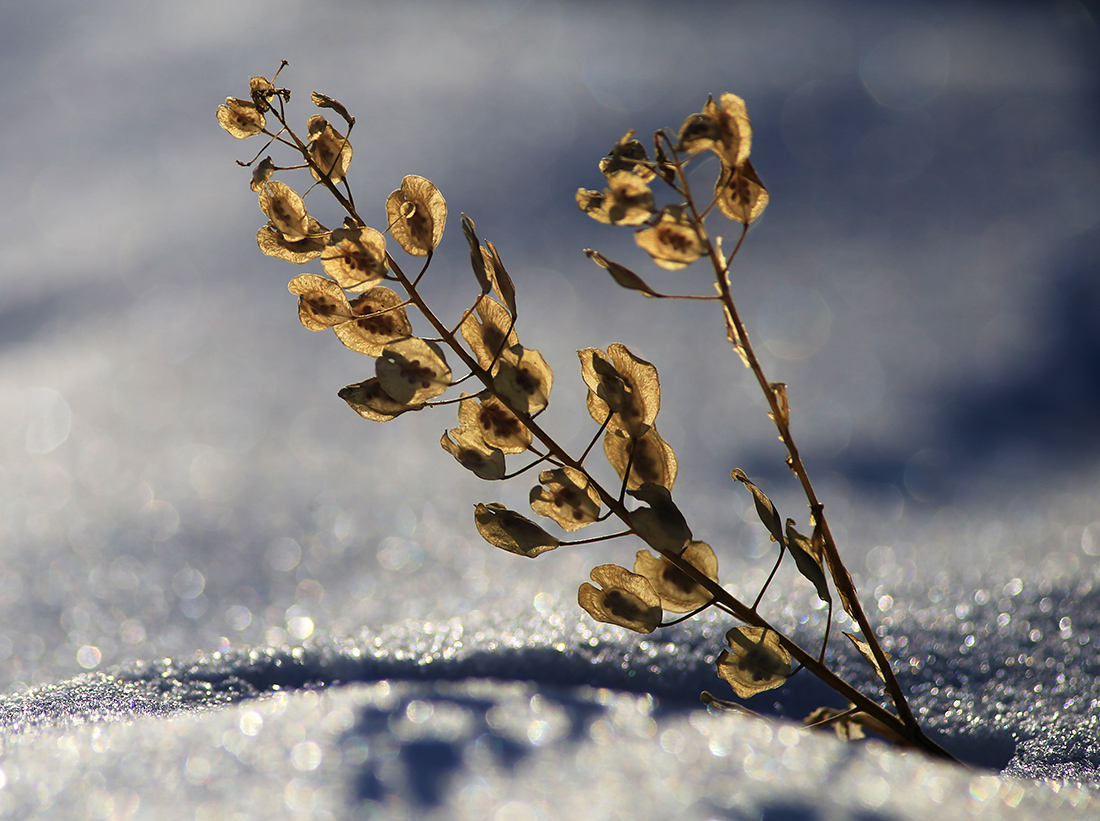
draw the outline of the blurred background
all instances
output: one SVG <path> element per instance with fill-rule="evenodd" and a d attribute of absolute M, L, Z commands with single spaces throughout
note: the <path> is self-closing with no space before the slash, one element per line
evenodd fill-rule
<path fill-rule="evenodd" d="M 443 409 L 376 426 L 350 412 L 335 391 L 372 374 L 373 363 L 300 326 L 286 282 L 319 266 L 295 267 L 257 252 L 254 235 L 264 220 L 241 167 L 261 145 L 232 139 L 215 122 L 216 106 L 289 61 L 278 82 L 294 90 L 290 113 L 304 128 L 313 89 L 337 98 L 358 118 L 350 177 L 361 212 L 381 228 L 385 197 L 407 173 L 430 177 L 448 199 L 452 219 L 425 286 L 441 312 L 457 317 L 476 292 L 456 217 L 465 211 L 497 246 L 519 289 L 521 340 L 544 353 L 557 375 L 546 426 L 579 451 L 592 434 L 574 350 L 620 341 L 659 367 L 665 397 L 658 426 L 681 460 L 676 498 L 728 567 L 766 573 L 764 532 L 728 471 L 740 466 L 773 496 L 784 515 L 806 518 L 751 377 L 726 346 L 722 318 L 712 305 L 647 301 L 619 288 L 581 253 L 588 246 L 634 268 L 662 291 L 708 292 L 706 271 L 657 272 L 626 230 L 596 224 L 575 208 L 575 189 L 603 187 L 596 163 L 627 129 L 675 128 L 713 93 L 744 97 L 754 126 L 753 161 L 772 198 L 734 266 L 734 291 L 772 379 L 788 382 L 795 434 L 855 574 L 866 581 L 906 573 L 946 587 L 945 573 L 1004 583 L 1027 570 L 1049 577 L 1093 577 L 1100 552 L 1100 123 L 1097 19 L 1083 2 L 633 2 L 136 2 L 37 2 L 0 10 L 2 246 L 0 314 L 0 691 L 9 692 L 131 659 L 363 635 L 362 630 L 419 619 L 505 622 L 509 616 L 575 612 L 574 591 L 594 562 L 624 558 L 622 547 L 545 556 L 539 572 L 480 543 L 472 525 L 472 503 L 497 499 L 523 509 L 527 485 L 487 486 L 463 471 L 436 444 L 455 417 Z M 316 191 L 306 203 L 330 227 L 340 219 Z"/>

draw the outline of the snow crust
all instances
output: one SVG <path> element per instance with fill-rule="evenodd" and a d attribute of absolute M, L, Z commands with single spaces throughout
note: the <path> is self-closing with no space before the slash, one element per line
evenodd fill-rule
<path fill-rule="evenodd" d="M 1100 157 L 1094 122 L 1096 27 L 1084 8 L 974 4 L 930 13 L 925 3 L 693 3 L 670 18 L 664 6 L 506 2 L 345 5 L 87 3 L 77 10 L 48 0 L 7 14 L 0 109 L 13 149 L 0 157 L 6 208 L 0 337 L 0 815 L 11 818 L 565 818 L 812 819 L 1096 818 L 1100 780 L 1100 562 L 1097 289 Z M 213 108 L 284 58 L 303 122 L 310 89 L 334 95 L 358 116 L 352 177 L 364 212 L 378 218 L 385 195 L 409 172 L 427 176 L 495 242 L 518 285 L 521 336 L 556 368 L 547 426 L 578 451 L 592 434 L 574 349 L 621 341 L 658 366 L 662 382 L 661 430 L 681 461 L 675 493 L 696 534 L 716 547 L 722 583 L 751 599 L 775 555 L 730 469 L 742 466 L 788 516 L 805 516 L 765 416 L 710 307 L 630 299 L 579 253 L 586 246 L 643 269 L 631 239 L 587 220 L 572 207 L 574 190 L 600 184 L 595 162 L 625 130 L 675 126 L 711 93 L 742 94 L 755 124 L 754 161 L 773 198 L 737 263 L 735 286 L 774 378 L 788 381 L 795 430 L 861 592 L 925 728 L 972 769 L 795 729 L 814 707 L 844 705 L 806 674 L 748 704 L 765 719 L 706 713 L 697 694 L 730 695 L 712 667 L 728 623 L 711 614 L 645 638 L 593 623 L 576 608 L 576 589 L 596 563 L 630 564 L 638 544 L 557 550 L 531 563 L 481 544 L 471 523 L 474 502 L 499 500 L 523 510 L 528 487 L 479 483 L 435 445 L 454 417 L 443 409 L 375 427 L 346 410 L 335 391 L 370 374 L 362 358 L 300 327 L 284 283 L 301 270 L 258 255 L 247 172 L 232 163 L 255 150 L 218 130 Z M 785 566 L 761 604 L 772 621 L 817 647 L 826 613 L 807 582 Z M 476 287 L 453 221 L 425 285 L 442 310 L 458 316 Z M 846 677 L 873 688 L 873 671 L 833 633 L 826 658 Z M 661 287 L 706 287 L 679 273 Z"/>

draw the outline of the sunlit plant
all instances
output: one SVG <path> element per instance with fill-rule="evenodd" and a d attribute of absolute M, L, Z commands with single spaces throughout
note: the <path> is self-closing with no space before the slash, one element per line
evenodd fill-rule
<path fill-rule="evenodd" d="M 314 106 L 339 118 L 339 128 L 320 113 L 309 116 L 304 133 L 293 130 L 285 113 L 292 94 L 273 79 L 253 77 L 248 98 L 230 98 L 216 111 L 219 124 L 238 140 L 261 136 L 267 141 L 251 160 L 239 164 L 253 169 L 251 186 L 268 221 L 257 232 L 261 252 L 300 265 L 319 260 L 320 273 L 302 273 L 289 282 L 302 325 L 313 331 L 332 330 L 345 346 L 374 359 L 373 376 L 340 389 L 339 396 L 363 418 L 386 423 L 407 412 L 452 405 L 458 423 L 444 432 L 439 444 L 462 466 L 484 480 L 510 480 L 540 469 L 529 495 L 532 514 L 552 522 L 559 535 L 498 502 L 476 503 L 473 524 L 488 544 L 530 559 L 561 547 L 618 539 L 642 540 L 631 569 L 613 564 L 598 565 L 578 590 L 578 604 L 593 619 L 647 635 L 714 607 L 735 621 L 715 662 L 716 672 L 742 700 L 781 686 L 802 670 L 814 675 L 848 701 L 848 709 L 821 708 L 806 719 L 809 726 L 832 726 L 842 738 L 860 738 L 865 728 L 899 744 L 950 757 L 922 732 L 858 598 L 794 440 L 785 384 L 767 379 L 731 292 L 731 265 L 751 226 L 767 206 L 768 194 L 750 161 L 752 129 L 743 99 L 727 92 L 686 118 L 678 131 L 660 130 L 653 136 L 653 154 L 629 130 L 598 165 L 606 183 L 601 190 L 578 190 L 578 208 L 603 224 L 631 227 L 636 243 L 666 272 L 699 263 L 712 273 L 714 293 L 668 294 L 653 288 L 638 274 L 592 249 L 584 253 L 625 288 L 649 298 L 709 300 L 720 306 L 729 342 L 764 394 L 790 468 L 803 488 L 809 511 L 803 533 L 742 470 L 732 469 L 731 480 L 744 486 L 779 553 L 774 568 L 750 605 L 719 584 L 718 559 L 709 543 L 697 539 L 672 494 L 678 470 L 675 451 L 657 430 L 661 391 L 657 368 L 619 343 L 577 351 L 593 434 L 580 454 L 569 453 L 541 424 L 555 383 L 552 369 L 538 350 L 520 342 L 515 287 L 493 242 L 480 242 L 472 219 L 460 217 L 477 288 L 470 306 L 457 318 L 444 319 L 426 301 L 420 287 L 443 235 L 448 215 L 446 200 L 431 181 L 407 175 L 384 201 L 384 218 L 371 227 L 359 213 L 347 176 L 353 155 L 350 139 L 356 121 L 341 103 L 321 93 L 311 95 Z M 788 554 L 828 609 L 820 647 L 808 651 L 760 612 L 765 591 Z M 844 633 L 877 674 L 883 691 L 864 692 L 839 677 L 824 661 L 834 623 L 833 593 L 860 633 Z M 308 213 L 305 200 L 320 189 L 333 197 L 345 214 L 342 227 L 328 229 Z M 698 196 L 689 185 L 688 168 L 707 151 L 720 160 L 713 188 Z M 301 194 L 274 177 L 279 172 L 307 169 L 314 182 Z M 732 251 L 727 254 L 711 222 L 720 218 L 736 228 Z M 261 156 L 273 145 L 294 157 L 288 166 Z M 428 336 L 414 334 L 409 308 L 432 328 Z M 409 274 L 392 254 L 394 244 L 419 268 Z M 743 709 L 704 692 L 703 701 L 714 708 Z M 589 526 L 607 532 L 576 539 Z M 524 465 L 512 469 L 507 460 L 523 456 Z M 599 444 L 606 465 L 592 456 Z M 460 396 L 445 396 L 461 384 Z"/>

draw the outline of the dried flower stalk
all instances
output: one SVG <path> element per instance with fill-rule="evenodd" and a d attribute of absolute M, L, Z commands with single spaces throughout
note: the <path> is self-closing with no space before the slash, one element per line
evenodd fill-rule
<path fill-rule="evenodd" d="M 359 215 L 348 179 L 355 119 L 336 99 L 314 92 L 313 105 L 336 113 L 348 127 L 343 134 L 319 113 L 308 118 L 304 137 L 293 129 L 285 116 L 291 93 L 273 79 L 251 78 L 249 99 L 230 98 L 216 111 L 219 124 L 236 139 L 265 136 L 268 144 L 248 163 L 266 222 L 256 237 L 261 252 L 301 266 L 319 258 L 324 274 L 302 273 L 290 282 L 302 324 L 312 331 L 331 329 L 345 346 L 375 360 L 373 376 L 340 389 L 339 395 L 355 412 L 372 421 L 387 422 L 408 411 L 457 403 L 458 424 L 442 434 L 440 445 L 462 466 L 485 480 L 507 480 L 542 466 L 530 495 L 531 510 L 569 535 L 615 518 L 622 527 L 599 536 L 567 539 L 552 535 L 534 521 L 494 501 L 475 505 L 475 528 L 491 545 L 530 559 L 561 547 L 635 536 L 656 553 L 637 551 L 632 571 L 613 564 L 598 565 L 578 591 L 578 604 L 597 620 L 646 634 L 683 619 L 665 622 L 664 613 L 697 614 L 713 606 L 740 622 L 726 633 L 727 648 L 717 654 L 716 671 L 742 699 L 780 686 L 804 668 L 848 700 L 850 709 L 815 711 L 812 721 L 829 723 L 852 739 L 868 728 L 891 741 L 951 758 L 921 731 L 858 599 L 792 435 L 786 385 L 767 380 L 731 292 L 730 266 L 753 223 L 767 207 L 768 193 L 749 160 L 753 132 L 743 99 L 727 92 L 687 117 L 677 133 L 662 129 L 654 135 L 653 158 L 629 130 L 598 165 L 607 182 L 601 190 L 579 189 L 578 208 L 604 225 L 631 227 L 638 245 L 666 272 L 704 263 L 711 269 L 717 294 L 665 294 L 632 271 L 592 250 L 584 252 L 625 288 L 650 298 L 718 301 L 731 345 L 756 378 L 808 503 L 810 536 L 800 534 L 793 519 L 783 520 L 766 494 L 739 469 L 730 475 L 750 492 L 762 523 L 780 548 L 776 568 L 788 553 L 829 609 L 820 651 L 812 654 L 768 622 L 758 609 L 771 575 L 750 607 L 719 584 L 718 559 L 710 544 L 697 540 L 672 494 L 678 467 L 674 449 L 656 430 L 661 394 L 657 368 L 618 343 L 578 351 L 594 431 L 581 455 L 569 454 L 538 421 L 550 402 L 555 375 L 541 354 L 519 339 L 516 289 L 494 244 L 479 242 L 473 220 L 461 215 L 477 292 L 469 308 L 451 325 L 433 311 L 419 287 L 445 231 L 448 204 L 433 182 L 407 175 L 383 203 L 384 220 L 371 226 Z M 837 676 L 825 663 L 825 647 L 833 626 L 832 589 L 862 634 L 847 636 L 882 680 L 892 710 Z M 708 199 L 698 199 L 689 187 L 687 167 L 707 151 L 718 158 L 720 168 Z M 346 213 L 343 226 L 331 231 L 309 215 L 306 200 L 320 186 Z M 706 223 L 714 213 L 741 225 L 735 246 L 727 259 Z M 313 180 L 303 195 L 274 176 L 295 169 L 306 169 Z M 281 167 L 260 155 L 273 144 L 291 153 L 295 164 Z M 397 246 L 421 268 L 409 277 L 390 251 Z M 600 472 L 585 463 L 599 441 L 608 465 Z M 481 386 L 455 400 L 443 398 L 452 388 L 469 380 Z M 430 326 L 433 340 L 416 334 L 408 309 Z M 659 206 L 655 185 L 674 200 Z M 527 463 L 509 473 L 508 461 L 525 458 Z M 448 356 L 466 373 L 457 379 Z M 706 704 L 729 705 L 704 693 Z"/>

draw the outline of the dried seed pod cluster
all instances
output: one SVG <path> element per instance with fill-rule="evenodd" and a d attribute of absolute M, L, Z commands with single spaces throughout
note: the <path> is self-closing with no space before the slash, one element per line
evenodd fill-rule
<path fill-rule="evenodd" d="M 674 449 L 656 430 L 662 394 L 656 366 L 621 344 L 579 349 L 580 377 L 587 387 L 586 407 L 593 421 L 591 440 L 578 457 L 566 451 L 543 426 L 555 378 L 541 352 L 520 342 L 516 288 L 494 244 L 478 238 L 474 222 L 463 214 L 460 222 L 470 253 L 472 302 L 459 318 L 447 322 L 430 307 L 420 286 L 445 231 L 448 211 L 444 197 L 430 180 L 410 174 L 383 200 L 373 226 L 360 216 L 348 179 L 355 119 L 336 99 L 314 92 L 312 103 L 344 121 L 340 129 L 315 112 L 299 135 L 286 120 L 291 91 L 276 86 L 274 78 L 253 77 L 248 98 L 230 98 L 216 111 L 219 124 L 236 139 L 266 137 L 266 145 L 245 165 L 253 168 L 250 185 L 266 218 L 256 237 L 261 252 L 301 266 L 319 260 L 319 269 L 295 276 L 289 284 L 302 326 L 314 331 L 331 329 L 343 345 L 374 360 L 373 374 L 338 391 L 340 398 L 365 419 L 385 423 L 406 412 L 457 404 L 457 425 L 443 431 L 439 444 L 463 467 L 485 480 L 507 480 L 540 468 L 529 494 L 530 510 L 562 535 L 497 502 L 476 504 L 473 523 L 487 543 L 529 559 L 564 546 L 635 536 L 649 548 L 636 551 L 632 570 L 613 564 L 599 564 L 578 590 L 577 602 L 593 619 L 647 634 L 714 607 L 741 623 L 726 633 L 727 648 L 715 653 L 715 672 L 742 698 L 779 686 L 805 667 L 851 701 L 844 727 L 871 727 L 884 736 L 936 752 L 912 718 L 886 657 L 864 615 L 792 440 L 786 385 L 766 381 L 730 292 L 729 265 L 750 226 L 764 211 L 769 197 L 749 159 L 752 131 L 743 99 L 729 93 L 710 99 L 675 132 L 657 131 L 652 158 L 631 130 L 598 163 L 607 185 L 601 190 L 580 189 L 575 198 L 580 209 L 602 224 L 632 227 L 636 242 L 663 271 L 680 271 L 701 260 L 708 260 L 717 294 L 668 294 L 651 287 L 632 270 L 589 249 L 586 254 L 624 287 L 649 297 L 719 301 L 730 342 L 761 384 L 792 468 L 807 490 L 812 536 L 802 536 L 789 518 L 784 526 L 774 503 L 739 469 L 731 475 L 749 491 L 761 521 L 780 549 L 776 567 L 750 607 L 719 584 L 718 559 L 710 544 L 695 538 L 687 518 L 671 496 L 679 469 Z M 759 609 L 763 594 L 787 552 L 829 609 L 819 653 L 810 653 L 767 621 Z M 863 636 L 845 634 L 882 679 L 894 712 L 839 679 L 824 661 L 832 621 L 832 586 Z M 688 184 L 687 166 L 709 151 L 719 159 L 713 194 L 707 203 L 695 199 Z M 330 230 L 309 214 L 305 201 L 320 188 L 345 212 L 342 227 Z M 729 259 L 705 224 L 713 212 L 741 224 L 740 239 Z M 397 246 L 421 269 L 410 277 L 390 251 Z M 293 155 L 293 164 L 280 166 L 264 154 L 273 145 Z M 307 185 L 299 191 L 277 176 L 297 172 Z M 451 397 L 451 388 L 468 383 L 479 387 Z M 600 441 L 605 463 L 588 458 Z M 662 206 L 654 186 L 674 197 Z M 578 539 L 592 527 L 610 532 Z M 428 334 L 416 334 L 413 322 L 427 326 Z M 508 458 L 526 462 L 509 472 Z M 823 719 L 839 725 L 835 710 Z M 688 614 L 667 623 L 665 614 Z"/>

